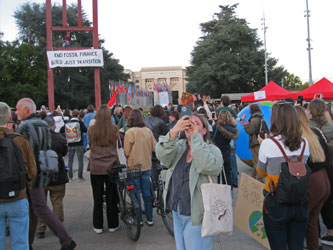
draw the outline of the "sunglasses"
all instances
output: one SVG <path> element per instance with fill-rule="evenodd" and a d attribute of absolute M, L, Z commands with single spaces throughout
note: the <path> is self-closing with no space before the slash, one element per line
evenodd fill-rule
<path fill-rule="evenodd" d="M 284 101 L 280 101 L 276 103 L 274 103 L 281 106 L 282 105 L 287 105 L 288 104 L 293 106 L 294 104 L 295 103 Z"/>

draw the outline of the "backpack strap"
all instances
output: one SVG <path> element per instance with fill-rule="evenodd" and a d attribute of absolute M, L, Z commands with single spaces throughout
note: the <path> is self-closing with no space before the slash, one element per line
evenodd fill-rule
<path fill-rule="evenodd" d="M 313 127 L 314 129 L 318 131 L 321 135 L 322 139 L 326 142 L 324 143 L 328 143 L 328 141 L 326 137 L 322 131 L 322 130 L 317 127 Z"/>
<path fill-rule="evenodd" d="M 280 143 L 273 137 L 269 138 L 278 146 L 283 155 L 287 162 L 290 162 L 290 160 L 286 154 Z M 304 142 L 303 149 L 302 147 L 301 155 L 297 158 L 299 162 L 300 161 L 301 161 L 303 157 L 305 150 L 306 145 L 306 141 L 302 139 Z"/>
<path fill-rule="evenodd" d="M 259 134 L 262 130 L 263 124 L 263 120 L 265 119 L 261 118 L 260 123 L 260 127 L 258 132 Z"/>
<path fill-rule="evenodd" d="M 306 143 L 306 142 L 303 138 L 302 141 L 304 141 L 303 150 L 302 148 L 301 154 L 298 158 L 298 161 L 302 161 L 303 156 L 305 151 Z"/>
<path fill-rule="evenodd" d="M 17 136 L 21 136 L 20 135 L 15 133 L 13 134 L 8 134 L 5 132 L 3 132 L 5 138 L 8 138 L 13 139 Z"/>

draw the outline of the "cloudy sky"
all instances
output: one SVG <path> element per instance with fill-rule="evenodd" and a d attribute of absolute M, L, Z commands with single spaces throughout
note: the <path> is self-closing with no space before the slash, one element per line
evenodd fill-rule
<path fill-rule="evenodd" d="M 213 14 L 219 11 L 219 5 L 223 5 L 239 3 L 237 10 L 238 17 L 246 19 L 250 27 L 257 29 L 259 37 L 263 40 L 262 19 L 265 12 L 267 31 L 267 49 L 271 56 L 279 59 L 279 65 L 283 65 L 289 72 L 301 77 L 301 81 L 308 81 L 309 77 L 307 45 L 307 30 L 305 14 L 306 6 L 306 0 L 218 0 L 124 0 L 118 1 L 98 0 L 99 20 L 99 30 L 100 38 L 106 39 L 105 47 L 114 54 L 125 68 L 137 71 L 142 67 L 161 66 L 189 66 L 191 58 L 190 54 L 196 42 L 201 35 L 199 24 L 211 20 Z M 310 28 L 312 44 L 312 73 L 314 82 L 325 77 L 333 82 L 333 34 L 332 29 L 333 19 L 331 13 L 333 9 L 333 0 L 308 0 L 311 13 L 310 22 Z M 13 16 L 14 11 L 27 0 L 0 0 L 0 31 L 4 32 L 4 40 L 13 41 L 17 35 L 17 30 Z M 92 0 L 82 0 L 83 8 L 91 19 Z M 67 0 L 67 4 L 76 3 L 76 0 Z M 45 3 L 45 0 L 36 0 L 31 2 Z M 52 3 L 63 3 L 59 0 L 53 0 Z"/>

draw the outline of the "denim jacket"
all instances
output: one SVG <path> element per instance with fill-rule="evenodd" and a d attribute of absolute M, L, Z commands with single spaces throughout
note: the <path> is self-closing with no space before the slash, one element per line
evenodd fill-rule
<path fill-rule="evenodd" d="M 208 175 L 212 177 L 213 182 L 217 183 L 217 177 L 221 171 L 223 163 L 221 152 L 215 145 L 204 142 L 202 136 L 197 133 L 191 136 L 191 148 L 192 162 L 189 177 L 189 184 L 191 199 L 191 211 L 192 225 L 198 225 L 202 223 L 204 210 L 201 189 L 201 184 L 209 182 Z M 166 199 L 168 192 L 171 177 L 176 166 L 182 155 L 186 149 L 186 140 L 182 139 L 177 141 L 176 138 L 170 138 L 169 133 L 165 136 L 160 136 L 159 142 L 156 146 L 156 153 L 157 157 L 168 169 L 166 176 L 165 188 L 163 194 L 164 204 L 166 204 Z"/>

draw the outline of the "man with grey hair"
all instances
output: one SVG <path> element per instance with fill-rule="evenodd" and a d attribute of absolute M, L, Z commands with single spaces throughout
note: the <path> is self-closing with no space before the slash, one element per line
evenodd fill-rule
<path fill-rule="evenodd" d="M 11 119 L 11 111 L 8 105 L 4 102 L 0 102 L 0 145 L 1 149 L 0 158 L 0 172 L 1 178 L 0 185 L 1 189 L 0 208 L 0 219 L 1 223 L 0 236 L 0 249 L 6 249 L 5 232 L 5 220 L 8 220 L 10 228 L 10 243 L 11 249 L 25 250 L 29 248 L 28 234 L 29 232 L 29 206 L 27 198 L 27 191 L 31 186 L 31 181 L 35 178 L 37 171 L 36 165 L 31 147 L 27 139 L 8 128 L 8 124 Z M 16 174 L 17 182 L 18 183 L 10 181 L 10 185 L 6 179 L 13 176 L 9 176 L 9 173 L 17 173 L 24 164 L 25 175 L 23 171 L 21 177 Z M 3 192 L 9 195 L 7 198 L 2 197 Z M 18 184 L 23 180 L 27 184 L 23 185 Z M 5 192 L 5 189 L 13 190 L 15 191 Z M 17 169 L 13 169 L 9 170 L 7 169 L 12 167 Z M 8 144 L 8 139 L 12 142 Z M 21 159 L 22 161 L 16 159 Z"/>
<path fill-rule="evenodd" d="M 59 172 L 55 175 L 53 179 L 48 186 L 44 188 L 46 198 L 50 193 L 50 198 L 53 208 L 53 212 L 59 219 L 62 223 L 64 220 L 64 216 L 63 201 L 65 194 L 65 185 L 68 181 L 68 178 L 63 158 L 67 153 L 68 148 L 66 138 L 60 134 L 55 132 L 55 119 L 52 117 L 47 117 L 43 119 L 48 123 L 50 129 L 52 142 L 51 145 L 51 149 L 57 153 L 58 157 L 58 162 Z M 47 225 L 41 220 L 39 220 L 37 231 L 37 238 L 44 238 Z"/>
<path fill-rule="evenodd" d="M 45 223 L 58 238 L 62 247 L 61 250 L 74 250 L 78 249 L 78 245 L 74 242 L 65 229 L 63 224 L 53 213 L 49 208 L 47 204 L 43 187 L 41 187 L 40 182 L 42 177 L 39 165 L 39 150 L 50 141 L 50 132 L 48 124 L 40 119 L 35 113 L 36 111 L 36 106 L 33 100 L 29 98 L 24 98 L 19 100 L 16 106 L 16 114 L 21 123 L 17 130 L 17 132 L 27 137 L 33 150 L 34 156 L 38 170 L 36 179 L 34 180 L 30 195 L 30 219 L 29 238 L 30 250 L 32 249 L 32 243 L 33 243 L 37 226 L 38 218 L 42 219 Z"/>

